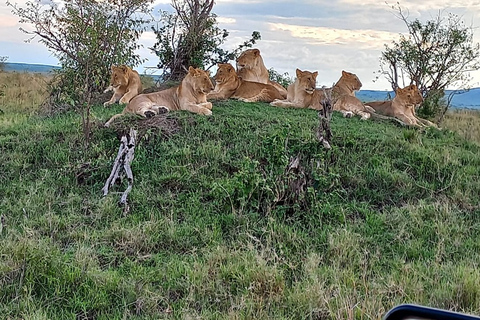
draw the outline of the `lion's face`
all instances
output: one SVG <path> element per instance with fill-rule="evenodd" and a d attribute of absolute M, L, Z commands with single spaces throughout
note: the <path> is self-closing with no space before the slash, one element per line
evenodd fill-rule
<path fill-rule="evenodd" d="M 316 86 L 316 80 L 318 73 L 317 71 L 313 72 L 314 73 L 307 71 L 301 71 L 300 69 L 296 69 L 296 74 L 299 85 L 301 89 L 302 89 L 309 94 L 313 94 L 315 90 Z"/>
<path fill-rule="evenodd" d="M 226 83 L 233 77 L 237 74 L 233 66 L 229 63 L 220 63 L 219 62 L 217 71 L 214 77 L 215 82 L 219 84 Z"/>
<path fill-rule="evenodd" d="M 207 94 L 214 89 L 209 73 L 203 70 L 198 68 L 194 68 L 190 66 L 188 74 L 191 77 L 186 77 L 187 81 L 189 81 L 193 88 L 195 92 L 203 94 Z"/>
<path fill-rule="evenodd" d="M 416 85 L 412 84 L 402 89 L 400 88 L 397 89 L 397 95 L 401 97 L 410 105 L 417 105 L 422 103 L 423 102 L 423 98 L 421 93 Z"/>
<path fill-rule="evenodd" d="M 112 72 L 111 75 L 110 85 L 115 88 L 128 85 L 128 81 L 129 71 L 130 73 L 129 67 L 128 67 L 124 65 L 121 65 L 117 66 L 112 66 L 111 69 Z"/>
<path fill-rule="evenodd" d="M 236 62 L 237 70 L 244 69 L 242 68 L 249 69 L 253 69 L 258 63 L 258 59 L 261 59 L 260 51 L 257 49 L 249 49 L 245 51 L 236 59 Z"/>
<path fill-rule="evenodd" d="M 354 74 L 349 72 L 343 71 L 342 72 L 342 77 L 344 80 L 344 81 L 348 83 L 350 88 L 355 91 L 359 91 L 362 86 L 362 84 L 358 77 Z"/>

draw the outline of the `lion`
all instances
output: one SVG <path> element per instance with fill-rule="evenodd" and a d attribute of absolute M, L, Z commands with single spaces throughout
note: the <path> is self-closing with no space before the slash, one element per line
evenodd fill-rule
<path fill-rule="evenodd" d="M 289 85 L 287 89 L 287 96 L 285 100 L 277 99 L 270 103 L 273 106 L 290 108 L 307 108 L 320 110 L 320 104 L 319 89 L 316 89 L 316 80 L 318 72 L 303 71 L 297 68 L 296 71 L 296 78 L 295 82 Z"/>
<path fill-rule="evenodd" d="M 258 82 L 260 83 L 269 84 L 275 87 L 281 94 L 283 99 L 285 99 L 287 95 L 287 90 L 283 86 L 278 83 L 274 81 L 269 80 L 269 73 L 267 68 L 265 67 L 264 62 L 259 49 L 248 49 L 240 54 L 240 56 L 236 60 L 237 75 L 246 81 Z"/>
<path fill-rule="evenodd" d="M 110 86 L 103 92 L 114 91 L 112 98 L 108 101 L 104 103 L 104 107 L 110 105 L 118 101 L 118 102 L 122 104 L 129 103 L 131 99 L 141 93 L 142 93 L 142 85 L 140 77 L 137 71 L 133 70 L 129 67 L 125 65 L 121 65 L 117 66 L 111 66 L 111 75 Z"/>
<path fill-rule="evenodd" d="M 122 113 L 113 116 L 104 124 L 107 128 L 113 120 L 127 113 L 132 113 L 140 115 L 144 117 L 149 118 L 157 114 L 165 113 L 170 111 L 183 110 L 205 115 L 211 115 L 212 103 L 206 101 L 206 96 L 214 88 L 210 78 L 209 72 L 196 68 L 190 66 L 187 74 L 182 81 L 179 86 L 157 92 L 146 94 L 140 94 L 131 100 Z"/>
<path fill-rule="evenodd" d="M 351 116 L 355 113 L 361 115 L 363 119 L 368 119 L 370 115 L 361 102 L 354 96 L 354 92 L 361 87 L 361 83 L 355 75 L 348 72 L 342 71 L 342 76 L 338 82 L 331 88 L 326 88 L 320 89 L 316 88 L 316 79 L 318 72 L 303 71 L 296 68 L 296 81 L 288 87 L 287 100 L 275 100 L 270 105 L 281 107 L 306 108 L 318 110 L 322 110 L 327 100 L 333 106 L 333 110 L 337 110 L 347 117 Z"/>
<path fill-rule="evenodd" d="M 358 91 L 362 86 L 362 84 L 358 77 L 355 74 L 342 70 L 342 75 L 340 78 L 330 91 L 332 91 L 333 109 L 342 113 L 344 117 L 349 117 L 353 116 L 353 114 L 361 116 L 361 119 L 364 120 L 370 118 L 370 114 L 363 104 L 359 99 L 355 97 L 355 91 Z"/>
<path fill-rule="evenodd" d="M 246 81 L 239 77 L 238 76 L 233 66 L 229 63 L 218 63 L 218 68 L 214 78 L 216 84 L 214 90 L 207 95 L 207 100 L 214 99 L 226 99 L 231 98 L 240 100 L 246 102 L 256 102 L 260 101 L 265 102 L 270 102 L 276 99 L 282 99 L 281 95 L 276 88 L 269 84 L 259 83 L 258 82 Z"/>
<path fill-rule="evenodd" d="M 404 88 L 397 88 L 395 97 L 390 101 L 374 101 L 365 103 L 366 108 L 374 117 L 384 119 L 391 119 L 395 120 L 401 124 L 406 126 L 425 127 L 430 126 L 437 127 L 435 124 L 425 119 L 417 117 L 415 113 L 415 106 L 420 104 L 424 101 L 422 95 L 416 85 L 412 84 Z"/>

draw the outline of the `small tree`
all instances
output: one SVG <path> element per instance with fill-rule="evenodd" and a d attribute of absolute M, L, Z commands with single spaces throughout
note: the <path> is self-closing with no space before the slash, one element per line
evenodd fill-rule
<path fill-rule="evenodd" d="M 150 12 L 149 6 L 154 0 L 127 0 L 123 1 L 109 0 L 102 1 L 90 0 L 64 0 L 60 2 L 46 2 L 37 0 L 27 2 L 24 9 L 7 1 L 7 5 L 11 7 L 13 13 L 19 17 L 21 23 L 27 23 L 34 26 L 34 31 L 21 30 L 32 36 L 28 41 L 37 37 L 59 60 L 62 67 L 58 72 L 65 78 L 61 82 L 60 89 L 71 99 L 82 101 L 78 94 L 78 90 L 82 91 L 85 87 L 92 92 L 99 91 L 105 88 L 109 78 L 111 64 L 126 64 L 134 66 L 141 62 L 140 57 L 133 52 L 139 47 L 136 42 L 140 36 L 143 29 L 143 24 L 149 21 L 147 14 Z"/>
<path fill-rule="evenodd" d="M 442 17 L 441 13 L 434 19 L 423 23 L 417 19 L 410 21 L 407 14 L 398 5 L 393 7 L 397 12 L 397 17 L 406 24 L 408 31 L 408 36 L 401 35 L 398 42 L 393 42 L 390 46 L 386 46 L 380 60 L 380 72 L 390 81 L 393 91 L 401 85 L 417 84 L 425 99 L 419 111 L 425 116 L 438 116 L 438 123 L 442 120 L 443 116 L 450 106 L 451 96 L 445 101 L 444 97 L 445 89 L 449 86 L 456 86 L 463 89 L 468 88 L 468 84 L 471 79 L 469 72 L 480 68 L 479 56 L 480 52 L 480 44 L 473 44 L 473 27 L 466 27 L 459 16 L 450 13 L 447 17 Z"/>
<path fill-rule="evenodd" d="M 212 13 L 215 0 L 172 0 L 172 6 L 175 12 L 161 11 L 158 26 L 151 29 L 156 33 L 157 41 L 151 49 L 159 58 L 158 68 L 163 69 L 163 79 L 179 80 L 184 77 L 189 66 L 207 70 L 220 62 L 228 62 L 228 60 L 235 59 L 243 48 L 250 47 L 261 38 L 259 32 L 253 31 L 251 39 L 238 46 L 234 51 L 227 51 L 220 48 L 227 38 L 229 34 L 226 29 L 221 29 L 217 26 L 216 15 Z"/>
<path fill-rule="evenodd" d="M 34 25 L 34 31 L 22 30 L 33 38 L 39 37 L 41 42 L 58 58 L 62 68 L 57 71 L 57 75 L 51 87 L 51 105 L 56 106 L 79 106 L 82 113 L 82 123 L 86 148 L 89 144 L 90 126 L 90 100 L 93 92 L 97 92 L 105 88 L 109 78 L 111 64 L 123 64 L 136 65 L 142 60 L 134 51 L 139 47 L 136 43 L 141 34 L 143 24 L 147 22 L 146 15 L 150 10 L 148 6 L 154 0 L 107 0 L 103 1 L 91 0 L 64 0 L 60 2 L 44 2 L 40 0 L 26 2 L 24 9 L 7 1 L 7 5 L 11 7 L 13 13 L 20 17 L 20 22 Z"/>

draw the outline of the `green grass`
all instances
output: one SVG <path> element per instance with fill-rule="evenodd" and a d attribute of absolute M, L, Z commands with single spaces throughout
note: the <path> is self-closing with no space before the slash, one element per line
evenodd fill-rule
<path fill-rule="evenodd" d="M 179 111 L 169 114 L 166 119 L 179 124 L 179 131 L 167 135 L 159 129 L 142 127 L 143 120 L 128 116 L 110 129 L 101 125 L 122 107 L 117 105 L 110 110 L 96 105 L 92 111 L 94 123 L 89 149 L 85 151 L 80 116 L 71 112 L 48 117 L 33 116 L 20 118 L 6 112 L 0 127 L 0 212 L 6 220 L 0 235 L 0 314 L 9 319 L 379 319 L 387 310 L 400 303 L 414 303 L 480 315 L 480 241 L 480 145 L 448 130 L 429 129 L 424 131 L 402 128 L 391 123 L 345 119 L 335 113 L 332 121 L 333 149 L 326 151 L 316 141 L 317 116 L 313 110 L 278 109 L 261 103 L 251 104 L 229 101 L 216 103 L 211 118 Z M 119 147 L 116 126 L 139 126 L 141 136 L 132 165 L 135 180 L 127 213 L 117 203 L 126 183 L 118 185 L 104 198 L 101 193 Z M 301 166 L 299 172 L 286 170 L 291 158 L 300 156 Z"/>

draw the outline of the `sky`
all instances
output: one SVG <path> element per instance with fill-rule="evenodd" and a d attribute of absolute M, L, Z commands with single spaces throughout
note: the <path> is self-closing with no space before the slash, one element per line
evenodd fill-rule
<path fill-rule="evenodd" d="M 395 16 L 395 11 L 391 8 L 397 1 L 388 2 L 378 0 L 217 0 L 213 10 L 217 15 L 218 27 L 227 29 L 230 34 L 223 48 L 232 49 L 249 39 L 253 31 L 260 31 L 261 39 L 253 46 L 260 50 L 267 68 L 272 68 L 281 74 L 285 73 L 294 78 L 296 69 L 318 71 L 317 86 L 330 86 L 340 78 L 342 70 L 355 73 L 363 83 L 362 89 L 377 90 L 390 90 L 390 85 L 383 76 L 378 77 L 380 66 L 379 60 L 384 47 L 399 39 L 400 34 L 406 34 L 406 25 Z M 7 62 L 16 62 L 57 65 L 58 61 L 46 48 L 35 39 L 27 43 L 28 35 L 20 31 L 20 27 L 27 29 L 32 27 L 18 22 L 18 17 L 12 14 L 5 2 L 0 2 L 0 56 L 8 56 Z M 480 42 L 480 0 L 406 0 L 399 3 L 410 19 L 418 19 L 423 22 L 434 18 L 439 14 L 455 13 L 459 15 L 467 26 L 475 27 L 474 42 Z M 155 67 L 159 59 L 148 49 L 156 42 L 153 32 L 144 32 L 139 41 L 143 47 L 137 51 L 141 57 L 149 60 L 135 68 L 141 73 L 153 73 L 151 67 Z M 154 14 L 158 14 L 159 9 L 172 11 L 169 0 L 156 0 L 154 4 Z M 469 84 L 474 87 L 480 86 L 480 71 L 471 72 L 473 79 Z M 11 0 L 21 6 L 27 0 Z"/>

